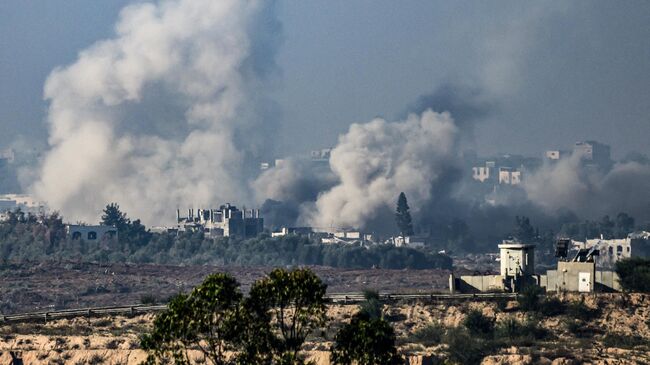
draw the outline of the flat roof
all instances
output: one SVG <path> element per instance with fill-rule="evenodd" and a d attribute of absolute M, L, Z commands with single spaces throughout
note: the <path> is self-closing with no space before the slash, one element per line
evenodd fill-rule
<path fill-rule="evenodd" d="M 516 243 L 503 243 L 498 245 L 498 248 L 503 249 L 518 249 L 533 248 L 537 245 L 533 244 L 517 243 Z"/>

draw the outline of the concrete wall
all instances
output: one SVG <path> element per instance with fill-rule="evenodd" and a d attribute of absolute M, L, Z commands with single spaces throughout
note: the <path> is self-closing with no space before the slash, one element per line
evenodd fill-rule
<path fill-rule="evenodd" d="M 618 291 L 622 291 L 622 288 L 619 282 L 619 277 L 616 272 L 610 271 L 597 271 L 595 275 L 596 277 L 596 291 L 605 292 Z"/>
<path fill-rule="evenodd" d="M 587 262 L 558 262 L 558 270 L 548 270 L 545 276 L 540 277 L 540 284 L 545 287 L 547 291 L 569 291 L 576 292 L 580 291 L 587 292 L 591 292 L 595 291 L 596 285 L 595 264 Z M 579 285 L 582 280 L 584 285 Z"/>
<path fill-rule="evenodd" d="M 456 290 L 463 293 L 481 292 L 494 291 L 502 291 L 505 289 L 503 279 L 503 277 L 499 275 L 485 275 L 483 276 L 461 276 L 459 281 L 457 281 Z"/>

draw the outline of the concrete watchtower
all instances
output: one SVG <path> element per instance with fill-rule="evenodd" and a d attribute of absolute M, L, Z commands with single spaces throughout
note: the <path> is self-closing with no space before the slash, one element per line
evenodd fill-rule
<path fill-rule="evenodd" d="M 498 245 L 500 252 L 500 273 L 502 277 L 510 277 L 534 275 L 534 252 L 535 244 L 527 244 L 514 241 L 504 240 L 502 244 Z"/>

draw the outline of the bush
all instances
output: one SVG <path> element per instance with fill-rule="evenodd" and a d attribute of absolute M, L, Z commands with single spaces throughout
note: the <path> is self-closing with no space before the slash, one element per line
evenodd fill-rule
<path fill-rule="evenodd" d="M 459 364 L 480 364 L 483 358 L 490 353 L 490 345 L 485 341 L 470 335 L 466 329 L 462 327 L 458 327 L 448 329 L 443 340 L 447 345 L 447 350 L 449 354 L 449 359 L 452 363 Z"/>
<path fill-rule="evenodd" d="M 421 344 L 425 346 L 431 346 L 439 344 L 443 339 L 445 332 L 444 327 L 439 324 L 435 323 L 426 326 L 415 331 L 409 338 L 409 342 Z"/>
<path fill-rule="evenodd" d="M 570 318 L 566 318 L 563 322 L 564 326 L 568 332 L 569 332 L 579 337 L 581 337 L 584 332 L 585 326 L 584 322 L 578 319 Z"/>
<path fill-rule="evenodd" d="M 364 290 L 363 294 L 364 294 L 365 301 L 360 305 L 360 312 L 363 312 L 371 318 L 381 318 L 383 305 L 380 300 L 379 293 L 373 290 Z"/>
<path fill-rule="evenodd" d="M 539 313 L 547 317 L 555 316 L 560 315 L 564 313 L 566 309 L 566 307 L 562 301 L 556 297 L 549 297 L 551 298 L 546 298 L 540 302 L 539 307 Z"/>
<path fill-rule="evenodd" d="M 615 270 L 619 277 L 619 282 L 624 290 L 630 292 L 637 292 L 650 293 L 650 259 L 636 257 L 618 261 L 616 263 Z"/>
<path fill-rule="evenodd" d="M 146 294 L 142 296 L 140 300 L 140 303 L 144 305 L 155 305 L 157 301 L 156 297 L 154 295 L 148 294 Z"/>
<path fill-rule="evenodd" d="M 524 288 L 521 292 L 517 299 L 520 309 L 527 312 L 532 311 L 538 311 L 540 307 L 540 297 L 543 292 L 543 289 L 535 285 L 531 285 Z"/>
<path fill-rule="evenodd" d="M 650 340 L 644 338 L 640 336 L 632 335 L 630 336 L 621 334 L 613 333 L 608 333 L 603 337 L 602 341 L 603 345 L 607 347 L 627 349 L 633 349 L 640 346 L 650 347 Z"/>
<path fill-rule="evenodd" d="M 526 341 L 531 341 L 544 338 L 549 334 L 546 330 L 538 326 L 535 320 L 530 319 L 522 323 L 513 318 L 507 318 L 497 323 L 495 330 L 498 338 L 511 340 L 511 342 Z"/>
<path fill-rule="evenodd" d="M 589 307 L 581 301 L 573 301 L 567 305 L 566 311 L 567 317 L 585 321 L 589 321 L 599 316 L 599 312 L 597 309 L 593 309 Z"/>
<path fill-rule="evenodd" d="M 462 323 L 469 331 L 473 335 L 488 337 L 492 336 L 494 332 L 494 320 L 487 317 L 483 315 L 481 311 L 475 310 L 471 310 L 464 319 Z"/>

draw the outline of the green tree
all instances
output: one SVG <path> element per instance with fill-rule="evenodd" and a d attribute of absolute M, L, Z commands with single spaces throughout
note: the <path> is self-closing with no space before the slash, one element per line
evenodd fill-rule
<path fill-rule="evenodd" d="M 118 240 L 122 243 L 132 252 L 148 244 L 151 241 L 153 234 L 143 225 L 139 219 L 132 221 L 127 217 L 126 213 L 122 212 L 118 204 L 116 203 L 110 203 L 104 208 L 101 223 L 101 224 L 116 227 L 118 231 Z"/>
<path fill-rule="evenodd" d="M 327 286 L 310 269 L 297 269 L 289 272 L 283 269 L 274 269 L 264 278 L 254 283 L 250 291 L 250 306 L 255 309 L 250 311 L 258 317 L 270 319 L 272 337 L 272 344 L 276 364 L 300 364 L 299 352 L 307 336 L 314 330 L 325 324 L 326 316 L 325 295 Z"/>
<path fill-rule="evenodd" d="M 119 205 L 116 203 L 109 203 L 105 208 L 102 215 L 101 220 L 101 225 L 113 226 L 117 228 L 119 233 L 121 234 L 127 230 L 130 222 L 125 213 L 121 211 Z"/>
<path fill-rule="evenodd" d="M 365 301 L 360 304 L 359 311 L 352 317 L 351 321 L 337 332 L 334 345 L 330 348 L 333 363 L 348 365 L 354 363 L 358 365 L 376 365 L 403 364 L 403 358 L 398 355 L 395 344 L 395 335 L 392 326 L 383 318 L 382 309 L 383 305 L 377 292 L 372 290 L 366 290 L 364 293 Z"/>
<path fill-rule="evenodd" d="M 410 210 L 405 193 L 401 192 L 398 198 L 396 211 L 395 215 L 396 217 L 396 223 L 400 233 L 403 236 L 410 236 L 414 234 L 411 215 L 410 214 Z"/>
<path fill-rule="evenodd" d="M 619 277 L 620 284 L 625 291 L 632 292 L 641 292 L 650 293 L 650 259 L 635 257 L 618 261 L 615 265 L 615 270 Z"/>
<path fill-rule="evenodd" d="M 491 337 L 494 331 L 494 320 L 483 315 L 481 311 L 474 309 L 469 311 L 462 323 L 469 331 L 473 335 L 475 335 L 487 337 Z"/>
<path fill-rule="evenodd" d="M 395 335 L 394 330 L 390 324 L 383 318 L 372 318 L 364 311 L 360 311 L 352 317 L 351 321 L 340 329 L 335 336 L 335 342 L 331 348 L 331 359 L 334 364 L 347 365 L 355 364 L 360 365 L 381 365 L 404 364 L 403 358 L 397 354 L 397 350 L 395 344 Z"/>
<path fill-rule="evenodd" d="M 179 365 L 191 363 L 188 350 L 192 348 L 199 349 L 207 359 L 216 365 L 223 365 L 234 364 L 234 359 L 227 357 L 226 353 L 241 350 L 240 342 L 241 329 L 246 324 L 241 322 L 239 312 L 242 296 L 237 281 L 228 274 L 219 273 L 208 276 L 203 283 L 193 289 L 189 295 L 180 294 L 176 296 L 169 302 L 167 310 L 159 314 L 154 321 L 154 327 L 152 332 L 143 336 L 141 342 L 142 348 L 150 353 L 145 364 L 166 364 L 172 362 Z"/>

